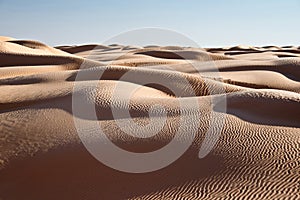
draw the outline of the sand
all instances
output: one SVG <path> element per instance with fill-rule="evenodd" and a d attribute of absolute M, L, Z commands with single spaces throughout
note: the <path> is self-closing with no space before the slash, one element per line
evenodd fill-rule
<path fill-rule="evenodd" d="M 92 45 L 51 47 L 36 41 L 19 40 L 0 36 L 0 199 L 300 199 L 300 93 L 300 48 L 293 46 L 280 47 L 270 46 L 261 47 L 241 46 L 218 48 L 161 47 L 157 46 L 140 47 L 116 45 Z M 196 130 L 196 135 L 192 144 L 182 156 L 170 165 L 156 171 L 145 173 L 127 173 L 115 170 L 96 160 L 87 150 L 78 136 L 73 117 L 89 121 L 96 120 L 89 116 L 72 112 L 72 95 L 82 95 L 83 91 L 87 92 L 87 98 L 82 101 L 82 107 L 91 104 L 95 105 L 99 124 L 112 142 L 124 149 L 135 152 L 150 152 L 161 148 L 170 142 L 174 136 L 179 125 L 180 112 L 177 100 L 181 98 L 184 105 L 191 105 L 191 100 L 196 99 L 199 103 L 199 108 L 187 108 L 187 116 L 198 116 L 198 124 L 191 120 L 188 126 Z M 117 119 L 113 116 L 108 102 L 119 101 L 114 105 L 120 110 L 124 109 L 125 95 L 135 86 L 140 86 L 131 99 L 130 113 L 136 123 L 147 125 L 149 108 L 157 103 L 163 105 L 168 113 L 166 124 L 158 134 L 149 138 L 136 138 L 121 131 L 116 122 L 123 119 Z M 206 157 L 199 159 L 198 154 L 212 119 L 212 113 L 217 123 L 213 126 L 221 126 L 220 138 Z M 155 77 L 172 85 L 182 93 L 179 97 L 166 88 L 158 84 L 143 85 L 142 80 Z M 226 97 L 227 111 L 218 110 L 217 106 L 210 100 L 216 96 Z M 191 94 L 180 80 L 183 76 L 191 86 L 195 95 Z M 132 71 L 135 75 L 120 81 L 120 77 L 128 71 Z M 112 96 L 117 85 L 123 88 L 113 101 Z M 86 80 L 75 80 L 78 72 L 85 74 Z M 95 93 L 88 90 L 95 83 L 99 85 Z M 100 71 L 105 71 L 100 81 L 95 75 Z M 75 83 L 80 85 L 81 91 L 73 91 Z M 211 95 L 209 86 L 220 93 Z M 191 67 L 191 63 L 198 66 L 198 71 Z M 214 67 L 218 69 L 219 73 L 213 73 Z"/>

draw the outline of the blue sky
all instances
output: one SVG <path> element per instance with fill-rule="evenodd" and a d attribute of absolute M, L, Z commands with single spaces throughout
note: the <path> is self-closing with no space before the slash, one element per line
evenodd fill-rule
<path fill-rule="evenodd" d="M 117 0 L 67 1 L 60 0 L 46 1 L 0 0 L 0 35 L 10 36 L 20 39 L 35 39 L 51 45 L 92 43 L 101 43 L 118 34 L 129 30 L 147 27 L 154 27 L 172 30 L 185 35 L 203 47 L 212 46 L 229 46 L 241 44 L 250 45 L 300 45 L 300 0 L 239 0 L 212 0 L 208 1 L 190 0 Z"/>

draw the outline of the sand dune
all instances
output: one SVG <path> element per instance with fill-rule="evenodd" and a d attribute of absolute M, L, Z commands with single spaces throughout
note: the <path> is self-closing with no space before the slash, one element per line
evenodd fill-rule
<path fill-rule="evenodd" d="M 36 41 L 17 40 L 9 37 L 0 37 L 0 195 L 0 199 L 299 199 L 300 159 L 300 52 L 299 47 L 291 46 L 284 47 L 268 46 L 262 47 L 242 46 L 202 49 L 186 47 L 166 47 L 154 46 L 140 47 L 116 45 L 93 45 L 51 47 Z M 169 143 L 173 139 L 180 124 L 180 105 L 178 99 L 185 105 L 183 112 L 189 117 L 198 116 L 198 122 L 191 120 L 187 127 L 197 131 L 192 144 L 182 156 L 170 165 L 157 171 L 139 174 L 121 172 L 110 168 L 95 159 L 87 150 L 78 136 L 73 117 L 87 122 L 96 121 L 110 140 L 123 149 L 134 152 L 150 152 L 161 148 Z M 117 123 L 128 120 L 121 115 L 118 119 L 113 115 L 112 104 L 118 112 L 129 109 L 132 119 L 138 124 L 148 124 L 150 109 L 157 104 L 163 105 L 167 114 L 167 120 L 157 135 L 147 138 L 138 138 L 124 133 Z M 216 127 L 222 125 L 220 137 L 210 153 L 200 160 L 198 154 L 213 119 Z M 97 121 L 88 115 L 75 113 L 71 106 L 73 96 L 83 97 L 80 106 L 94 105 L 97 117 Z M 133 89 L 139 87 L 131 97 L 129 107 L 125 107 L 126 96 Z M 219 102 L 213 99 L 226 98 L 226 112 L 220 108 Z M 175 95 L 171 89 L 152 80 L 162 80 L 180 93 Z M 153 119 L 154 124 L 159 124 L 161 113 L 159 111 Z M 152 81 L 151 84 L 144 85 L 143 81 Z M 198 102 L 198 107 L 193 106 L 192 101 Z M 122 89 L 115 94 L 117 86 Z M 75 83 L 79 90 L 73 90 Z M 100 81 L 98 73 L 103 73 Z M 124 77 L 129 71 L 131 76 Z M 83 78 L 78 79 L 79 72 Z M 96 90 L 90 89 L 96 85 Z"/>

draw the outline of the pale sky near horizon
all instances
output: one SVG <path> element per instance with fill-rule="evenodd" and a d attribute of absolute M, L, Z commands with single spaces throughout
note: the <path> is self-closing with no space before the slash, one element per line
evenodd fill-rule
<path fill-rule="evenodd" d="M 231 0 L 226 1 L 216 0 L 207 1 L 195 0 L 154 0 L 148 1 L 136 0 L 118 1 L 114 0 L 68 1 L 59 0 L 47 1 L 42 0 L 38 1 L 29 0 L 25 1 L 17 0 L 0 0 L 0 35 L 13 37 L 19 39 L 34 39 L 50 45 L 101 43 L 123 32 L 146 27 L 153 27 L 171 30 L 182 34 L 194 41 L 201 47 L 230 46 L 242 44 L 259 46 L 266 45 L 295 45 L 300 46 L 300 0 L 249 0 L 245 1 Z"/>

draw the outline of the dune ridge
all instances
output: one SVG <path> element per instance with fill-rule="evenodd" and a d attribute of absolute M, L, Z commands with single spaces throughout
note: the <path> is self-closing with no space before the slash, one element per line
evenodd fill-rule
<path fill-rule="evenodd" d="M 155 46 L 140 47 L 117 45 L 99 45 L 65 46 L 51 47 L 38 41 L 20 40 L 0 36 L 0 199 L 193 199 L 299 199 L 300 156 L 300 49 L 295 46 L 278 47 L 274 46 L 257 47 L 249 46 L 241 46 L 218 48 L 165 47 Z M 133 174 L 117 171 L 104 165 L 93 157 L 82 144 L 75 127 L 73 117 L 92 121 L 91 116 L 79 115 L 72 111 L 72 95 L 85 96 L 82 100 L 82 108 L 91 104 L 95 106 L 97 121 L 109 139 L 123 149 L 134 152 L 147 152 L 159 149 L 171 141 L 179 126 L 180 110 L 179 99 L 187 106 L 184 111 L 185 115 L 199 116 L 199 125 L 192 120 L 189 126 L 197 130 L 193 143 L 181 157 L 170 165 L 157 171 L 141 174 Z M 130 100 L 129 110 L 134 121 L 139 124 L 148 124 L 150 108 L 156 104 L 163 105 L 167 113 L 166 123 L 158 134 L 149 138 L 137 138 L 124 133 L 116 122 L 128 119 L 114 117 L 111 108 L 113 104 L 118 111 L 126 110 L 126 94 L 138 86 Z M 218 126 L 224 120 L 220 137 L 213 149 L 205 158 L 199 159 L 198 152 L 213 119 Z M 181 93 L 177 97 L 171 90 L 159 84 L 143 84 L 143 80 L 156 80 L 152 77 L 168 83 Z M 213 98 L 226 97 L 226 112 L 219 108 L 219 102 L 212 102 Z M 117 94 L 117 99 L 112 98 L 117 86 L 123 88 Z M 189 106 L 192 99 L 199 103 L 199 107 Z M 130 70 L 132 76 L 120 78 Z M 75 79 L 79 73 L 85 78 Z M 78 86 L 78 90 L 74 90 L 74 83 Z M 97 84 L 96 90 L 90 89 Z M 182 77 L 187 81 L 181 83 Z M 103 74 L 100 80 L 98 73 Z"/>

